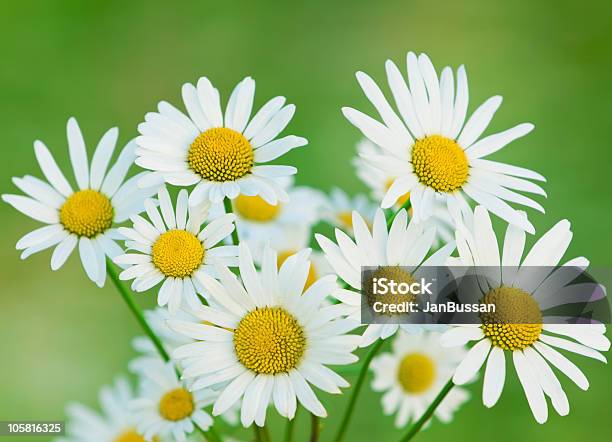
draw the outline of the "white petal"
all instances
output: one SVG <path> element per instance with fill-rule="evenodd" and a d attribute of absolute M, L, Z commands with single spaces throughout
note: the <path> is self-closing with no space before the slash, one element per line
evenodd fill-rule
<path fill-rule="evenodd" d="M 89 169 L 87 158 L 85 143 L 80 129 L 76 120 L 72 117 L 68 120 L 67 127 L 67 135 L 70 157 L 77 183 L 80 189 L 87 189 L 89 186 Z"/>
<path fill-rule="evenodd" d="M 41 170 L 51 185 L 61 194 L 66 197 L 70 196 L 73 192 L 72 188 L 60 170 L 48 149 L 42 142 L 37 140 L 34 143 L 35 154 Z"/>
<path fill-rule="evenodd" d="M 92 189 L 99 190 L 101 186 L 109 163 L 115 148 L 118 136 L 118 130 L 116 127 L 110 129 L 102 136 L 94 153 L 91 166 L 91 170 L 90 185 Z"/>
<path fill-rule="evenodd" d="M 458 385 L 462 385 L 470 381 L 475 376 L 482 366 L 488 355 L 491 344 L 488 339 L 484 339 L 479 342 L 471 349 L 457 368 L 453 377 L 453 382 Z"/>
<path fill-rule="evenodd" d="M 495 346 L 491 352 L 487 362 L 483 384 L 483 404 L 487 407 L 491 407 L 496 404 L 502 392 L 505 381 L 505 362 L 504 351 L 500 348 Z"/>

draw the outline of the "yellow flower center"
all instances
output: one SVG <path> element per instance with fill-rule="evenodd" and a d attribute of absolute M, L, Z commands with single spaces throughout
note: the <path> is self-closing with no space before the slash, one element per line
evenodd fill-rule
<path fill-rule="evenodd" d="M 436 191 L 441 192 L 453 192 L 461 188 L 467 181 L 469 169 L 468 159 L 464 151 L 454 140 L 438 135 L 431 135 L 416 141 L 412 149 L 412 163 L 414 171 L 421 183 L 432 188 Z"/>
<path fill-rule="evenodd" d="M 311 261 L 309 271 L 306 282 L 304 288 L 305 292 L 317 279 L 317 275 L 316 270 Z M 294 250 L 288 250 L 279 252 L 277 259 L 277 265 L 279 269 L 281 266 L 289 256 L 291 256 L 297 252 Z"/>
<path fill-rule="evenodd" d="M 109 198 L 96 190 L 88 189 L 78 191 L 68 197 L 59 210 L 60 221 L 64 228 L 70 232 L 79 236 L 84 236 L 90 238 L 94 237 L 110 228 L 112 224 L 114 216 L 114 210 Z"/>
<path fill-rule="evenodd" d="M 188 166 L 206 180 L 218 182 L 235 181 L 250 172 L 254 162 L 253 148 L 247 139 L 240 133 L 228 128 L 211 128 L 200 134 L 192 143 L 188 152 Z"/>
<path fill-rule="evenodd" d="M 146 442 L 145 438 L 134 429 L 128 429 L 115 438 L 113 442 Z M 152 440 L 155 442 L 159 439 L 155 436 Z"/>
<path fill-rule="evenodd" d="M 234 206 L 237 213 L 243 218 L 251 221 L 260 222 L 266 222 L 274 220 L 280 212 L 281 204 L 273 205 L 267 203 L 264 199 L 259 196 L 249 196 L 240 194 L 234 201 Z"/>
<path fill-rule="evenodd" d="M 406 393 L 420 393 L 424 392 L 430 388 L 434 382 L 436 373 L 436 367 L 434 362 L 429 356 L 422 353 L 413 353 L 405 355 L 400 363 L 397 374 L 399 382 Z"/>
<path fill-rule="evenodd" d="M 247 369 L 259 374 L 270 374 L 285 373 L 294 368 L 298 365 L 304 353 L 306 346 L 306 338 L 303 328 L 292 314 L 280 307 L 263 307 L 252 311 L 243 317 L 234 333 L 234 344 L 236 353 L 239 360 Z"/>
<path fill-rule="evenodd" d="M 481 313 L 482 328 L 484 335 L 490 339 L 492 344 L 505 350 L 521 350 L 530 346 L 538 340 L 542 330 L 542 315 L 538 303 L 530 294 L 518 288 L 502 286 L 492 290 L 483 297 L 480 303 L 496 305 L 495 312 L 489 313 Z"/>
<path fill-rule="evenodd" d="M 410 198 L 410 192 L 407 192 L 399 197 L 396 203 L 399 207 L 400 206 L 404 205 Z M 385 190 L 389 190 L 394 181 L 394 179 L 388 179 L 385 185 Z"/>
<path fill-rule="evenodd" d="M 198 238 L 193 234 L 184 230 L 170 230 L 160 235 L 152 247 L 152 252 L 151 254 L 153 263 L 166 277 L 184 278 L 193 274 L 193 272 L 199 268 L 203 260 L 205 253 L 204 247 Z"/>
<path fill-rule="evenodd" d="M 192 395 L 190 392 L 183 388 L 178 388 L 164 394 L 161 399 L 159 405 L 159 412 L 164 419 L 171 421 L 179 421 L 190 416 L 193 412 L 195 408 Z"/>
<path fill-rule="evenodd" d="M 336 214 L 339 222 L 344 228 L 348 230 L 353 230 L 352 213 L 353 212 L 347 211 Z"/>
<path fill-rule="evenodd" d="M 409 293 L 403 294 L 399 293 L 395 294 L 390 293 L 382 295 L 373 293 L 373 288 L 374 278 L 378 279 L 385 278 L 389 281 L 393 281 L 398 284 L 404 283 L 409 284 L 416 282 L 412 275 L 404 270 L 399 266 L 384 266 L 371 273 L 369 278 L 362 289 L 370 306 L 373 307 L 376 302 L 381 303 L 382 315 L 389 316 L 403 315 L 408 313 L 395 313 L 389 312 L 388 305 L 399 305 L 408 302 L 415 302 L 417 298 L 415 294 Z"/>

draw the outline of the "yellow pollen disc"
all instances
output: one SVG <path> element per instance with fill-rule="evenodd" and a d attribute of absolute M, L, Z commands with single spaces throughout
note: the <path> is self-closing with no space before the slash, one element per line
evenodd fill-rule
<path fill-rule="evenodd" d="M 345 229 L 352 230 L 353 226 L 352 218 L 352 214 L 349 210 L 345 212 L 341 212 L 337 214 L 337 218 L 340 223 Z"/>
<path fill-rule="evenodd" d="M 146 442 L 145 438 L 141 435 L 134 429 L 129 429 L 122 433 L 117 437 L 115 438 L 113 442 Z M 154 442 L 158 440 L 156 436 L 152 439 Z"/>
<path fill-rule="evenodd" d="M 317 279 L 317 273 L 311 261 L 309 271 L 306 282 L 304 288 L 305 292 Z M 279 269 L 281 266 L 289 256 L 291 256 L 297 252 L 293 250 L 280 251 L 277 258 L 277 265 Z"/>
<path fill-rule="evenodd" d="M 410 393 L 421 393 L 427 391 L 434 383 L 436 372 L 435 362 L 428 356 L 422 353 L 412 353 L 405 356 L 401 361 L 397 373 L 398 379 L 405 392 Z"/>
<path fill-rule="evenodd" d="M 204 258 L 205 252 L 203 245 L 197 237 L 193 234 L 184 230 L 170 230 L 161 234 L 153 245 L 151 254 L 153 263 L 165 276 L 169 277 L 184 278 L 193 274 L 193 272 L 199 268 Z"/>
<path fill-rule="evenodd" d="M 94 237 L 110 228 L 112 224 L 114 216 L 114 210 L 109 198 L 96 190 L 88 189 L 78 191 L 68 197 L 59 210 L 60 221 L 64 228 L 70 232 L 79 236 L 84 236 L 90 238 Z"/>
<path fill-rule="evenodd" d="M 410 192 L 407 192 L 398 198 L 396 203 L 399 207 L 403 205 L 409 200 L 410 196 Z M 385 189 L 387 190 L 390 188 L 394 181 L 393 179 L 388 179 L 385 185 Z"/>
<path fill-rule="evenodd" d="M 303 328 L 298 322 L 295 317 L 280 307 L 263 307 L 252 311 L 243 317 L 234 333 L 234 344 L 236 353 L 239 360 L 247 369 L 259 374 L 270 374 L 285 373 L 294 368 L 298 365 L 304 353 L 306 346 L 306 339 Z"/>
<path fill-rule="evenodd" d="M 195 407 L 191 393 L 183 388 L 178 388 L 164 394 L 161 399 L 159 405 L 159 412 L 164 419 L 172 421 L 179 421 L 190 416 L 193 412 Z"/>
<path fill-rule="evenodd" d="M 280 212 L 281 204 L 273 205 L 267 203 L 264 199 L 259 196 L 249 196 L 240 194 L 234 201 L 234 206 L 237 213 L 243 218 L 251 221 L 260 222 L 266 222 L 274 220 Z"/>
<path fill-rule="evenodd" d="M 469 169 L 468 159 L 464 151 L 454 140 L 438 135 L 431 135 L 416 141 L 412 149 L 412 163 L 414 171 L 421 183 L 439 192 L 453 192 L 461 188 L 467 181 Z"/>
<path fill-rule="evenodd" d="M 384 278 L 394 281 L 398 284 L 402 283 L 413 284 L 415 280 L 410 273 L 405 271 L 400 266 L 385 266 L 371 273 L 370 280 L 366 282 L 362 290 L 370 306 L 374 306 L 374 303 L 379 302 L 384 306 L 389 305 L 398 305 L 403 303 L 416 301 L 416 295 L 410 293 L 402 294 L 392 294 L 390 293 L 382 295 L 373 293 L 373 278 L 379 279 Z M 393 313 L 386 311 L 380 315 L 391 316 L 402 315 L 407 313 Z"/>
<path fill-rule="evenodd" d="M 539 306 L 534 298 L 528 293 L 518 288 L 503 286 L 492 290 L 483 297 L 480 303 L 489 304 L 495 304 L 495 313 L 479 313 L 482 323 L 481 327 L 485 336 L 491 340 L 492 344 L 505 350 L 521 350 L 530 346 L 538 340 L 542 330 L 542 316 Z"/>
<path fill-rule="evenodd" d="M 211 128 L 200 134 L 192 143 L 188 152 L 188 161 L 189 167 L 205 179 L 211 181 L 219 182 L 234 181 L 250 172 L 254 162 L 254 155 L 252 147 L 247 139 L 240 133 L 228 128 Z"/>

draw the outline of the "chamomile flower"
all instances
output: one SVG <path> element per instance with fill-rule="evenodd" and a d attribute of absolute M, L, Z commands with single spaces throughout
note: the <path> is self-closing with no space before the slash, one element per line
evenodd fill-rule
<path fill-rule="evenodd" d="M 198 275 L 214 272 L 212 264 L 218 262 L 233 266 L 237 264 L 237 250 L 235 246 L 217 245 L 234 231 L 234 215 L 228 213 L 201 227 L 207 217 L 208 205 L 188 206 L 188 192 L 184 189 L 179 192 L 175 211 L 167 189 L 163 186 L 158 193 L 161 215 L 156 206 L 156 200 L 150 199 L 144 202 L 149 221 L 138 215 L 132 216 L 133 228 L 120 228 L 120 232 L 128 239 L 125 246 L 139 253 L 127 253 L 116 257 L 114 261 L 121 265 L 130 265 L 119 275 L 122 280 L 133 280 L 132 289 L 139 292 L 145 291 L 155 286 L 163 281 L 157 299 L 159 307 L 167 304 L 171 314 L 175 314 L 184 300 L 189 305 L 197 307 L 200 303 L 196 292 L 200 292 L 197 280 Z"/>
<path fill-rule="evenodd" d="M 345 305 L 350 319 L 360 324 L 361 302 L 361 268 L 368 266 L 386 266 L 375 272 L 373 277 L 390 279 L 396 282 L 410 282 L 419 275 L 419 267 L 444 265 L 455 248 L 454 242 L 448 243 L 426 259 L 432 248 L 435 238 L 435 227 L 426 227 L 421 223 L 408 222 L 407 212 L 403 209 L 399 211 L 388 232 L 385 217 L 382 210 L 378 209 L 375 216 L 372 231 L 369 230 L 365 220 L 356 211 L 351 214 L 355 237 L 354 241 L 340 229 L 335 229 L 336 243 L 322 235 L 316 234 L 315 236 L 329 263 L 336 273 L 352 289 L 338 289 L 331 294 Z M 379 338 L 385 339 L 394 334 L 401 328 L 406 332 L 415 333 L 422 331 L 422 327 L 415 324 L 384 323 L 386 324 L 369 324 L 365 331 L 360 346 L 364 347 L 370 345 Z"/>
<path fill-rule="evenodd" d="M 167 324 L 168 320 L 174 317 L 188 321 L 197 319 L 188 310 L 180 309 L 173 315 L 165 308 L 157 307 L 157 308 L 144 311 L 144 315 L 147 322 L 155 334 L 160 340 L 165 350 L 169 354 L 177 348 L 182 345 L 193 342 L 193 340 L 182 335 L 169 328 Z M 132 344 L 133 348 L 142 355 L 135 360 L 137 361 L 141 358 L 151 358 L 158 359 L 160 355 L 148 336 L 139 336 L 133 339 Z"/>
<path fill-rule="evenodd" d="M 168 183 L 179 186 L 197 185 L 190 196 L 190 205 L 196 205 L 206 200 L 216 203 L 220 202 L 226 197 L 233 199 L 242 194 L 250 196 L 260 195 L 266 202 L 273 205 L 280 201 L 287 201 L 287 194 L 278 182 L 279 178 L 290 176 L 296 173 L 295 167 L 265 164 L 283 155 L 290 150 L 307 144 L 307 139 L 295 136 L 277 137 L 285 128 L 293 116 L 295 105 L 285 105 L 285 97 L 276 97 L 270 100 L 251 118 L 256 82 L 248 76 L 236 86 L 230 97 L 224 115 L 221 108 L 219 92 L 206 77 L 201 77 L 195 86 L 189 83 L 183 84 L 182 95 L 188 116 L 165 101 L 159 103 L 157 112 L 146 113 L 144 122 L 137 126 L 141 136 L 137 137 L 137 165 L 155 172 L 143 181 L 145 185 L 163 178 Z"/>
<path fill-rule="evenodd" d="M 496 307 L 492 322 L 484 320 L 482 324 L 455 326 L 443 334 L 441 341 L 444 346 L 463 345 L 471 341 L 477 341 L 457 368 L 453 381 L 460 386 L 474 377 L 486 361 L 483 390 L 483 404 L 488 407 L 495 405 L 501 395 L 506 375 L 505 354 L 509 352 L 532 412 L 537 422 L 544 423 L 548 416 L 546 396 L 550 398 L 554 408 L 561 416 L 569 413 L 569 405 L 567 397 L 551 366 L 555 367 L 585 391 L 590 384 L 580 369 L 554 347 L 606 362 L 606 358 L 599 352 L 608 350 L 610 346 L 603 324 L 544 324 L 541 309 L 554 307 L 554 304 L 541 305 L 551 299 L 559 299 L 565 278 L 555 277 L 555 272 L 533 272 L 534 266 L 557 266 L 568 248 L 573 235 L 568 220 L 560 221 L 537 241 L 523 259 L 526 234 L 519 227 L 508 225 L 501 254 L 489 215 L 484 207 L 477 205 L 471 226 L 460 227 L 456 233 L 460 264 L 482 266 L 490 269 L 482 283 L 480 300 L 485 303 L 494 303 Z M 586 269 L 588 261 L 581 256 L 562 265 Z"/>
<path fill-rule="evenodd" d="M 382 149 L 366 139 L 359 142 L 357 146 L 358 155 L 353 161 L 358 177 L 370 188 L 372 197 L 376 201 L 381 201 L 392 184 L 394 177 L 386 172 L 375 167 L 364 158 L 372 154 L 379 155 L 385 153 Z M 436 246 L 450 242 L 454 236 L 454 223 L 448 210 L 443 196 L 436 194 L 432 202 L 431 215 L 427 220 L 428 224 L 436 226 Z M 393 208 L 397 209 L 407 202 L 411 198 L 409 193 L 399 196 Z M 413 210 L 411 206 L 408 213 L 412 216 Z"/>
<path fill-rule="evenodd" d="M 506 221 L 534 234 L 533 225 L 507 203 L 521 204 L 543 212 L 541 205 L 519 192 L 547 195 L 540 187 L 529 180 L 546 181 L 542 176 L 530 170 L 484 159 L 512 141 L 529 133 L 533 128 L 532 124 L 524 123 L 502 132 L 480 138 L 502 102 L 500 95 L 490 98 L 478 108 L 466 122 L 468 91 L 466 72 L 463 66 L 458 69 L 456 91 L 451 67 L 444 68 L 439 79 L 429 58 L 424 54 L 417 56 L 410 51 L 407 56 L 408 84 L 396 65 L 390 59 L 386 63 L 387 78 L 399 115 L 392 108 L 377 85 L 367 74 L 360 72 L 356 74 L 358 82 L 382 119 L 382 123 L 357 110 L 345 107 L 343 113 L 367 138 L 383 149 L 382 153 L 364 154 L 364 159 L 394 178 L 381 203 L 382 208 L 392 207 L 400 197 L 410 192 L 415 220 L 420 221 L 430 218 L 435 194 L 441 195 L 451 212 L 468 209 L 467 196 Z"/>
<path fill-rule="evenodd" d="M 66 437 L 57 441 L 68 442 L 134 442 L 157 441 L 157 433 L 153 432 L 145 440 L 144 433 L 137 430 L 134 417 L 129 408 L 129 404 L 134 398 L 131 387 L 125 378 L 118 378 L 112 386 L 106 386 L 101 389 L 99 399 L 102 410 L 102 415 L 98 412 L 80 404 L 70 404 L 67 410 L 68 416 L 68 422 L 66 426 Z"/>
<path fill-rule="evenodd" d="M 156 192 L 157 188 L 139 189 L 136 182 L 143 176 L 138 174 L 124 182 L 127 173 L 135 158 L 135 145 L 131 142 L 124 147 L 116 162 L 109 171 L 108 167 L 115 149 L 118 136 L 118 128 L 109 129 L 99 141 L 90 166 L 88 162 L 84 138 L 75 118 L 69 118 L 67 125 L 68 148 L 77 186 L 76 192 L 59 168 L 47 147 L 39 140 L 34 142 L 35 155 L 47 182 L 29 175 L 13 179 L 14 184 L 28 196 L 2 194 L 2 199 L 26 215 L 48 225 L 30 232 L 17 242 L 16 249 L 23 250 L 21 259 L 54 246 L 51 262 L 52 270 L 60 269 L 77 245 L 82 263 L 87 276 L 99 286 L 103 287 L 106 277 L 106 256 L 112 259 L 123 251 L 114 241 L 122 238 L 115 226 L 134 214 L 142 212 L 144 199 Z"/>
<path fill-rule="evenodd" d="M 240 195 L 232 201 L 233 211 L 236 216 L 236 223 L 240 239 L 242 240 L 257 241 L 263 244 L 280 234 L 284 226 L 301 224 L 309 229 L 319 221 L 325 204 L 325 197 L 320 191 L 304 186 L 293 187 L 292 179 L 279 180 L 289 197 L 289 201 L 285 203 L 279 202 L 275 205 L 269 204 L 260 196 L 254 196 Z"/>
<path fill-rule="evenodd" d="M 359 194 L 352 197 L 341 189 L 337 188 L 333 188 L 330 193 L 327 203 L 324 210 L 323 217 L 325 219 L 334 226 L 338 227 L 352 234 L 353 230 L 352 221 L 352 215 L 353 211 L 357 211 L 366 221 L 371 226 L 376 210 L 376 205 L 371 202 L 365 195 Z"/>
<path fill-rule="evenodd" d="M 277 252 L 277 261 L 279 269 L 286 259 L 301 250 L 309 247 L 312 233 L 310 226 L 302 224 L 288 224 L 280 226 L 275 235 L 265 240 L 255 237 L 245 240 L 251 251 L 256 265 L 261 266 L 263 259 L 265 248 L 269 246 Z M 310 268 L 304 290 L 308 289 L 315 281 L 322 277 L 333 273 L 333 269 L 329 265 L 323 254 L 319 251 L 312 251 L 309 256 L 310 264 Z"/>
<path fill-rule="evenodd" d="M 202 409 L 210 404 L 211 391 L 191 392 L 187 385 L 178 379 L 173 364 L 160 361 L 146 361 L 147 367 L 139 367 L 136 373 L 140 376 L 139 387 L 139 397 L 130 402 L 129 407 L 134 417 L 138 431 L 148 440 L 155 435 L 162 437 L 171 437 L 178 442 L 186 441 L 186 435 L 193 433 L 196 426 L 206 431 L 213 423 L 212 417 Z"/>
<path fill-rule="evenodd" d="M 392 352 L 382 354 L 373 359 L 370 367 L 374 374 L 372 390 L 383 393 L 382 402 L 384 413 L 388 415 L 396 413 L 395 424 L 398 428 L 406 426 L 409 422 L 418 420 L 451 377 L 459 363 L 465 355 L 465 349 L 460 347 L 449 350 L 440 346 L 438 333 L 430 332 L 415 336 L 400 332 L 392 343 Z M 455 410 L 468 400 L 469 396 L 467 390 L 457 387 L 452 390 L 435 410 L 435 416 L 442 422 L 449 423 Z"/>
<path fill-rule="evenodd" d="M 349 383 L 325 365 L 341 365 L 355 362 L 358 358 L 351 352 L 356 348 L 360 337 L 344 333 L 352 327 L 351 322 L 338 317 L 338 313 L 330 307 L 321 308 L 321 303 L 336 286 L 336 277 L 332 275 L 319 279 L 304 292 L 309 270 L 308 249 L 301 251 L 285 260 L 278 270 L 276 253 L 269 247 L 264 253 L 261 272 L 257 274 L 249 248 L 245 243 L 240 243 L 240 280 L 224 266 L 218 266 L 220 281 L 203 274 L 198 278 L 219 307 L 202 310 L 200 318 L 206 318 L 212 325 L 197 324 L 175 320 L 169 322 L 170 327 L 198 341 L 176 349 L 172 357 L 182 361 L 185 367 L 183 378 L 193 380 L 192 391 L 213 387 L 222 391 L 213 408 L 213 415 L 222 414 L 242 397 L 241 422 L 246 427 L 254 422 L 259 426 L 264 426 L 269 403 L 273 403 L 282 416 L 292 419 L 295 414 L 297 401 L 316 416 L 325 417 L 327 413 L 309 384 L 330 393 L 340 393 L 340 387 L 347 387 Z"/>

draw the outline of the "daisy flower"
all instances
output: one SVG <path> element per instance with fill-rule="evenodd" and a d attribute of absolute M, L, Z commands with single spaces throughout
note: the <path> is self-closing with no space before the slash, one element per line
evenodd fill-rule
<path fill-rule="evenodd" d="M 312 233 L 309 225 L 297 224 L 288 224 L 279 227 L 275 235 L 264 240 L 256 237 L 244 240 L 251 250 L 256 265 L 261 266 L 265 248 L 269 246 L 277 252 L 277 262 L 279 269 L 286 259 L 301 250 L 309 247 Z M 333 273 L 333 269 L 329 265 L 323 254 L 319 251 L 312 251 L 309 256 L 310 266 L 308 275 L 304 290 L 308 289 L 316 280 L 323 276 Z"/>
<path fill-rule="evenodd" d="M 392 352 L 382 354 L 373 359 L 370 367 L 374 374 L 372 389 L 378 392 L 384 392 L 381 403 L 385 414 L 390 415 L 396 413 L 395 424 L 398 428 L 406 426 L 409 422 L 418 420 L 452 376 L 456 367 L 465 355 L 465 349 L 460 347 L 449 350 L 440 346 L 438 333 L 432 332 L 414 336 L 400 331 L 392 343 Z M 435 416 L 444 423 L 450 422 L 454 411 L 470 398 L 468 392 L 461 388 L 453 388 L 436 409 Z"/>
<path fill-rule="evenodd" d="M 370 188 L 372 197 L 376 201 L 382 201 L 393 182 L 394 178 L 386 172 L 373 166 L 371 163 L 364 158 L 372 154 L 379 155 L 385 153 L 382 149 L 366 139 L 359 142 L 357 146 L 358 156 L 354 159 L 353 163 L 356 169 L 357 176 Z M 435 225 L 437 234 L 435 246 L 450 242 L 454 237 L 454 223 L 447 209 L 445 201 L 442 195 L 435 194 L 432 202 L 431 215 L 426 221 L 431 225 Z M 408 192 L 397 198 L 394 209 L 398 209 L 410 199 L 410 193 Z M 411 217 L 413 214 L 413 210 L 411 206 L 408 211 Z"/>
<path fill-rule="evenodd" d="M 330 265 L 341 279 L 352 289 L 337 289 L 331 294 L 347 307 L 347 313 L 352 321 L 361 322 L 361 268 L 368 266 L 386 266 L 375 272 L 373 277 L 390 279 L 398 282 L 412 282 L 414 278 L 418 279 L 420 266 L 436 266 L 445 264 L 448 258 L 455 248 L 454 242 L 447 244 L 426 259 L 432 248 L 435 238 L 435 227 L 426 227 L 421 223 L 408 222 L 406 209 L 399 211 L 388 232 L 385 217 L 382 210 L 377 209 L 371 233 L 366 223 L 359 213 L 353 211 L 352 220 L 355 236 L 354 240 L 339 229 L 335 229 L 336 243 L 322 235 L 316 234 L 315 236 Z M 360 346 L 364 347 L 370 345 L 379 338 L 385 339 L 396 333 L 399 328 L 411 333 L 422 332 L 422 327 L 415 324 L 386 323 L 386 324 L 369 324 L 364 333 Z"/>
<path fill-rule="evenodd" d="M 547 195 L 540 187 L 529 180 L 546 181 L 541 175 L 526 169 L 484 159 L 488 155 L 500 150 L 510 142 L 527 134 L 534 128 L 532 124 L 524 123 L 502 132 L 480 138 L 503 100 L 499 95 L 486 100 L 466 121 L 468 98 L 467 78 L 464 66 L 458 68 L 456 90 L 451 67 L 444 68 L 439 79 L 429 58 L 424 54 L 417 56 L 410 51 L 407 56 L 408 84 L 396 65 L 390 59 L 386 63 L 387 78 L 399 115 L 394 111 L 375 82 L 365 73 L 357 72 L 357 79 L 365 94 L 380 116 L 382 123 L 357 110 L 347 107 L 343 108 L 344 116 L 369 139 L 384 151 L 363 156 L 365 160 L 394 178 L 381 203 L 382 208 L 392 207 L 400 197 L 410 192 L 415 219 L 419 221 L 430 218 L 435 194 L 441 195 L 450 211 L 470 209 L 466 197 L 472 199 L 506 221 L 534 234 L 533 225 L 507 203 L 517 203 L 543 212 L 541 205 L 519 192 Z"/>
<path fill-rule="evenodd" d="M 217 261 L 233 266 L 237 265 L 237 248 L 233 246 L 217 245 L 234 231 L 234 215 L 228 214 L 220 217 L 201 228 L 208 215 L 208 205 L 188 206 L 188 193 L 184 188 L 179 192 L 175 211 L 167 189 L 163 187 L 159 190 L 158 197 L 160 212 L 156 206 L 157 202 L 151 198 L 146 201 L 145 206 L 150 222 L 138 215 L 132 216 L 133 228 L 119 228 L 120 232 L 128 239 L 125 246 L 139 253 L 127 253 L 116 257 L 114 261 L 118 264 L 130 266 L 119 275 L 122 280 L 133 280 L 132 289 L 139 292 L 145 291 L 164 281 L 159 290 L 157 299 L 159 307 L 167 304 L 170 312 L 173 316 L 185 300 L 190 306 L 197 307 L 201 303 L 196 293 L 201 291 L 196 278 L 201 274 L 209 274 L 214 271 L 212 264 Z"/>
<path fill-rule="evenodd" d="M 145 439 L 144 434 L 136 429 L 134 417 L 130 410 L 128 405 L 134 398 L 132 389 L 125 378 L 118 378 L 112 386 L 106 386 L 101 389 L 99 399 L 102 410 L 102 414 L 80 404 L 69 405 L 67 412 L 69 420 L 66 427 L 66 437 L 57 441 L 65 442 L 120 442 L 124 441 L 137 442 L 144 442 L 150 438 Z M 156 433 L 152 433 L 150 437 L 155 439 Z"/>
<path fill-rule="evenodd" d="M 278 270 L 276 253 L 270 248 L 265 250 L 261 272 L 257 273 L 249 248 L 245 243 L 241 243 L 239 256 L 241 281 L 224 266 L 218 266 L 220 281 L 203 274 L 200 280 L 219 307 L 208 309 L 199 316 L 214 325 L 207 325 L 171 320 L 168 326 L 198 341 L 178 348 L 173 354 L 174 358 L 183 361 L 185 368 L 183 375 L 186 379 L 193 379 L 192 391 L 208 387 L 221 389 L 221 393 L 213 408 L 213 415 L 222 414 L 242 397 L 241 422 L 246 427 L 254 422 L 259 426 L 264 426 L 268 405 L 273 403 L 280 415 L 292 419 L 295 414 L 297 401 L 316 416 L 325 417 L 327 413 L 311 388 L 311 384 L 326 392 L 337 394 L 350 384 L 326 366 L 351 364 L 358 359 L 352 352 L 357 346 L 360 337 L 346 334 L 353 324 L 339 318 L 335 310 L 320 305 L 326 297 L 336 286 L 336 278 L 332 275 L 321 278 L 304 291 L 309 269 L 308 249 L 303 250 L 285 260 Z"/>
<path fill-rule="evenodd" d="M 137 175 L 124 182 L 129 169 L 135 158 L 135 145 L 131 142 L 124 147 L 115 164 L 108 170 L 109 163 L 114 152 L 118 136 L 118 128 L 112 128 L 103 135 L 98 144 L 90 166 L 88 162 L 84 138 L 75 118 L 69 118 L 67 125 L 68 148 L 77 186 L 76 192 L 62 173 L 47 147 L 40 140 L 34 141 L 34 151 L 40 167 L 49 183 L 29 175 L 13 179 L 14 184 L 28 196 L 2 194 L 2 199 L 24 214 L 47 225 L 30 232 L 17 242 L 16 248 L 23 251 L 21 256 L 22 260 L 33 254 L 55 246 L 51 259 L 51 270 L 57 270 L 64 264 L 77 245 L 82 263 L 87 276 L 99 286 L 103 287 L 106 277 L 106 255 L 111 259 L 123 252 L 114 240 L 122 239 L 114 226 L 124 221 L 131 215 L 142 211 L 144 199 L 156 192 L 156 188 L 138 189 L 137 182 L 143 175 Z"/>
<path fill-rule="evenodd" d="M 260 196 L 254 196 L 240 195 L 232 201 L 233 212 L 236 216 L 236 223 L 240 240 L 251 240 L 263 243 L 270 240 L 280 233 L 284 226 L 300 224 L 310 228 L 319 221 L 325 202 L 325 197 L 320 191 L 304 186 L 294 187 L 291 179 L 285 179 L 280 181 L 290 200 L 285 203 L 279 202 L 275 205 L 269 204 Z"/>
<path fill-rule="evenodd" d="M 549 415 L 545 395 L 550 398 L 554 409 L 561 415 L 569 414 L 569 406 L 567 397 L 551 366 L 555 367 L 585 391 L 589 385 L 588 380 L 579 368 L 559 352 L 557 348 L 606 362 L 606 358 L 598 351 L 607 351 L 610 346 L 603 324 L 543 324 L 541 309 L 554 306 L 540 305 L 550 297 L 547 293 L 559 294 L 564 282 L 553 273 L 542 273 L 539 279 L 533 274 L 534 267 L 558 266 L 572 239 L 569 220 L 561 220 L 538 240 L 524 258 L 525 234 L 519 227 L 508 225 L 501 253 L 487 210 L 479 205 L 474 211 L 473 225 L 457 230 L 457 246 L 461 265 L 485 266 L 489 270 L 480 299 L 486 303 L 494 302 L 496 309 L 493 320 L 481 324 L 454 326 L 441 337 L 443 346 L 463 345 L 470 341 L 477 341 L 457 368 L 453 380 L 457 386 L 469 382 L 486 362 L 483 391 L 483 404 L 491 408 L 500 398 L 506 377 L 505 354 L 510 353 L 517 374 L 536 422 L 544 423 Z M 583 256 L 562 264 L 586 269 L 588 262 Z"/>
<path fill-rule="evenodd" d="M 191 392 L 183 382 L 178 379 L 174 366 L 171 362 L 165 363 L 159 361 L 147 361 L 145 366 L 139 368 L 136 373 L 140 376 L 139 393 L 139 398 L 131 401 L 129 407 L 134 417 L 138 431 L 148 440 L 156 435 L 162 437 L 171 437 L 178 442 L 185 441 L 188 434 L 194 432 L 196 426 L 203 430 L 207 430 L 213 423 L 212 417 L 202 409 L 210 404 L 211 391 Z"/>
<path fill-rule="evenodd" d="M 220 202 L 226 197 L 233 199 L 242 194 L 250 196 L 260 195 L 267 203 L 275 205 L 279 201 L 287 201 L 287 194 L 278 182 L 279 178 L 294 175 L 296 171 L 295 167 L 265 164 L 281 156 L 290 150 L 308 144 L 306 139 L 292 135 L 277 138 L 291 120 L 295 111 L 295 105 L 285 105 L 285 97 L 275 97 L 269 101 L 251 118 L 256 82 L 248 76 L 236 86 L 229 99 L 224 115 L 221 108 L 219 92 L 206 77 L 201 77 L 195 86 L 189 83 L 183 84 L 182 95 L 188 116 L 165 101 L 159 103 L 157 112 L 146 113 L 144 122 L 137 126 L 141 136 L 137 137 L 137 164 L 154 172 L 140 184 L 144 185 L 163 179 L 168 183 L 179 186 L 197 185 L 190 196 L 190 205 L 196 205 L 206 200 L 216 203 Z"/>
<path fill-rule="evenodd" d="M 170 354 L 177 348 L 182 345 L 193 342 L 193 340 L 176 332 L 168 327 L 167 321 L 174 317 L 187 321 L 196 320 L 196 317 L 184 309 L 179 309 L 174 316 L 165 308 L 158 307 L 154 309 L 144 311 L 144 316 L 147 322 L 155 334 L 160 340 L 167 353 Z M 133 339 L 132 344 L 133 348 L 142 355 L 136 359 L 145 358 L 159 358 L 159 353 L 149 337 L 145 336 L 138 336 Z"/>
<path fill-rule="evenodd" d="M 333 188 L 330 193 L 327 203 L 324 210 L 323 216 L 329 223 L 350 233 L 353 233 L 352 216 L 353 211 L 357 211 L 366 221 L 371 226 L 376 210 L 376 205 L 371 202 L 366 196 L 361 194 L 351 197 L 340 188 Z"/>

